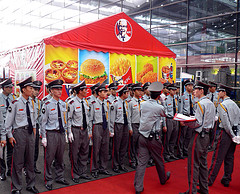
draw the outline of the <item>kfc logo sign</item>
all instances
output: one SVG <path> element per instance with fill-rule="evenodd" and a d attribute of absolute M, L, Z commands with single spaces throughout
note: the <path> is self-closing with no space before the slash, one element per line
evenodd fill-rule
<path fill-rule="evenodd" d="M 115 33 L 117 38 L 122 42 L 126 42 L 130 40 L 132 36 L 132 28 L 130 23 L 125 19 L 120 19 L 116 22 L 115 27 Z"/>

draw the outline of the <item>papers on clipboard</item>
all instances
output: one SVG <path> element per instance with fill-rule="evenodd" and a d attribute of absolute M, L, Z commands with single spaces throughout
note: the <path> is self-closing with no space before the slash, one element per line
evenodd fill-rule
<path fill-rule="evenodd" d="M 192 116 L 191 117 L 184 115 L 180 113 L 176 113 L 173 119 L 173 120 L 185 122 L 194 121 L 196 120 L 196 118 Z"/>

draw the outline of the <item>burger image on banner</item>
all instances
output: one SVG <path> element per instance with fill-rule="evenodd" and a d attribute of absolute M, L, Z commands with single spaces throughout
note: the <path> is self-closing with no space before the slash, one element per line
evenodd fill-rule
<path fill-rule="evenodd" d="M 87 59 L 81 64 L 80 71 L 80 80 L 85 80 L 86 84 L 95 84 L 99 82 L 101 83 L 105 81 L 108 78 L 107 73 L 106 73 L 104 64 L 100 61 L 96 59 Z"/>

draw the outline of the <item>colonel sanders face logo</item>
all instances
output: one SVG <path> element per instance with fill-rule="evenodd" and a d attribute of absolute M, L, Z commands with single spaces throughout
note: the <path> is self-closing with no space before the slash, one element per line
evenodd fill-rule
<path fill-rule="evenodd" d="M 120 19 L 116 22 L 115 27 L 115 32 L 116 36 L 121 42 L 125 42 L 129 41 L 132 35 L 132 28 L 129 22 L 125 19 Z"/>

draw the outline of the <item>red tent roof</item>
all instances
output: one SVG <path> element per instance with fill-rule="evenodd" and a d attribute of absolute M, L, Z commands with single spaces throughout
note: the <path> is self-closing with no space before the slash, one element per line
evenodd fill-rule
<path fill-rule="evenodd" d="M 58 46 L 75 48 L 86 49 L 90 51 L 105 52 L 124 54 L 138 55 L 149 56 L 170 57 L 174 58 L 176 57 L 175 53 L 174 53 L 138 24 L 133 20 L 129 16 L 122 12 L 118 14 L 78 27 L 73 29 L 68 30 L 44 39 L 44 43 L 58 47 Z M 126 42 L 122 42 L 117 38 L 115 28 L 116 30 L 116 24 L 120 19 L 124 19 L 128 21 L 129 35 L 132 35 L 130 39 Z"/>

